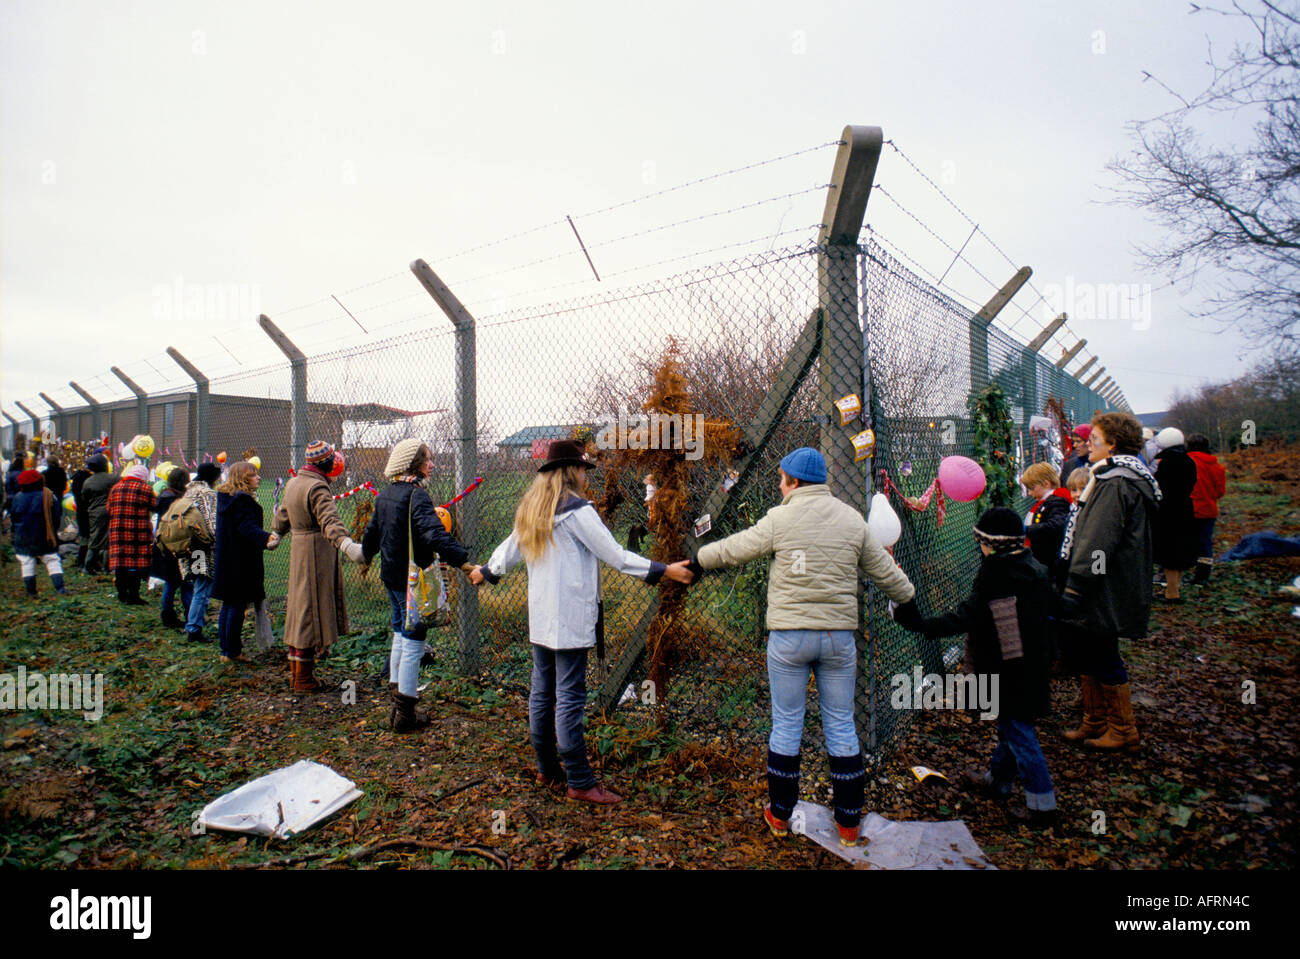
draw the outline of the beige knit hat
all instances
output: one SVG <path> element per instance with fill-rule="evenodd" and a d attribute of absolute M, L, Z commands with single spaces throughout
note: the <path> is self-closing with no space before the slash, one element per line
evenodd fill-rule
<path fill-rule="evenodd" d="M 411 466 L 423 444 L 421 440 L 414 438 L 410 438 L 399 441 L 392 449 L 384 471 L 386 477 L 392 478 L 409 472 Z"/>

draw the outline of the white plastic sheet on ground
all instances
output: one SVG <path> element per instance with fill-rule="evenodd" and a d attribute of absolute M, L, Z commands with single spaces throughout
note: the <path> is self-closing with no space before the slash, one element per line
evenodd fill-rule
<path fill-rule="evenodd" d="M 206 828 L 285 838 L 303 831 L 364 795 L 353 783 L 326 766 L 303 759 L 293 765 L 255 779 L 216 799 L 203 809 L 198 819 Z"/>
<path fill-rule="evenodd" d="M 894 822 L 869 811 L 862 820 L 862 835 L 870 840 L 855 847 L 840 846 L 838 831 L 830 808 L 800 800 L 791 819 L 792 830 L 801 833 L 841 858 L 855 864 L 867 864 L 871 867 L 895 870 L 922 869 L 950 870 L 989 869 L 997 868 L 985 857 L 963 821 L 927 822 L 912 821 Z"/>

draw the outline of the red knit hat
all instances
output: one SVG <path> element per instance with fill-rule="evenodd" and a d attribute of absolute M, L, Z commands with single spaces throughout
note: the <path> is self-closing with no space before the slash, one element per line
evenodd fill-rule
<path fill-rule="evenodd" d="M 19 487 L 25 489 L 30 488 L 34 489 L 39 488 L 44 485 L 44 479 L 41 473 L 34 469 L 27 469 L 18 474 L 17 481 Z"/>
<path fill-rule="evenodd" d="M 1076 426 L 1073 432 L 1080 439 L 1085 441 L 1089 439 L 1091 428 L 1090 424 L 1081 424 Z"/>

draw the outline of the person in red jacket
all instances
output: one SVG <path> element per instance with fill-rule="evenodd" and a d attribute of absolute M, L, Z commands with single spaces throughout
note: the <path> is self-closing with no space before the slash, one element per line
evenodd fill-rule
<path fill-rule="evenodd" d="M 1192 581 L 1194 585 L 1203 585 L 1208 581 L 1213 565 L 1213 532 L 1219 512 L 1218 500 L 1226 494 L 1226 472 L 1224 467 L 1210 451 L 1208 438 L 1202 434 L 1193 434 L 1186 439 L 1187 454 L 1195 462 L 1197 477 L 1192 494 L 1196 536 L 1199 550 Z"/>

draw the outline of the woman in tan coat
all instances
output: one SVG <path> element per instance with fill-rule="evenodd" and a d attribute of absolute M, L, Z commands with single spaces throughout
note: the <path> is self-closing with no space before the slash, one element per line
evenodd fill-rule
<path fill-rule="evenodd" d="M 319 689 L 321 684 L 313 677 L 314 665 L 348 627 L 345 599 L 338 554 L 358 564 L 363 560 L 361 544 L 352 541 L 339 517 L 329 487 L 330 480 L 341 474 L 342 457 L 328 444 L 319 440 L 306 447 L 306 466 L 286 485 L 282 502 L 274 514 L 273 529 L 276 534 L 292 533 L 286 608 L 285 634 L 294 692 L 309 692 Z"/>

